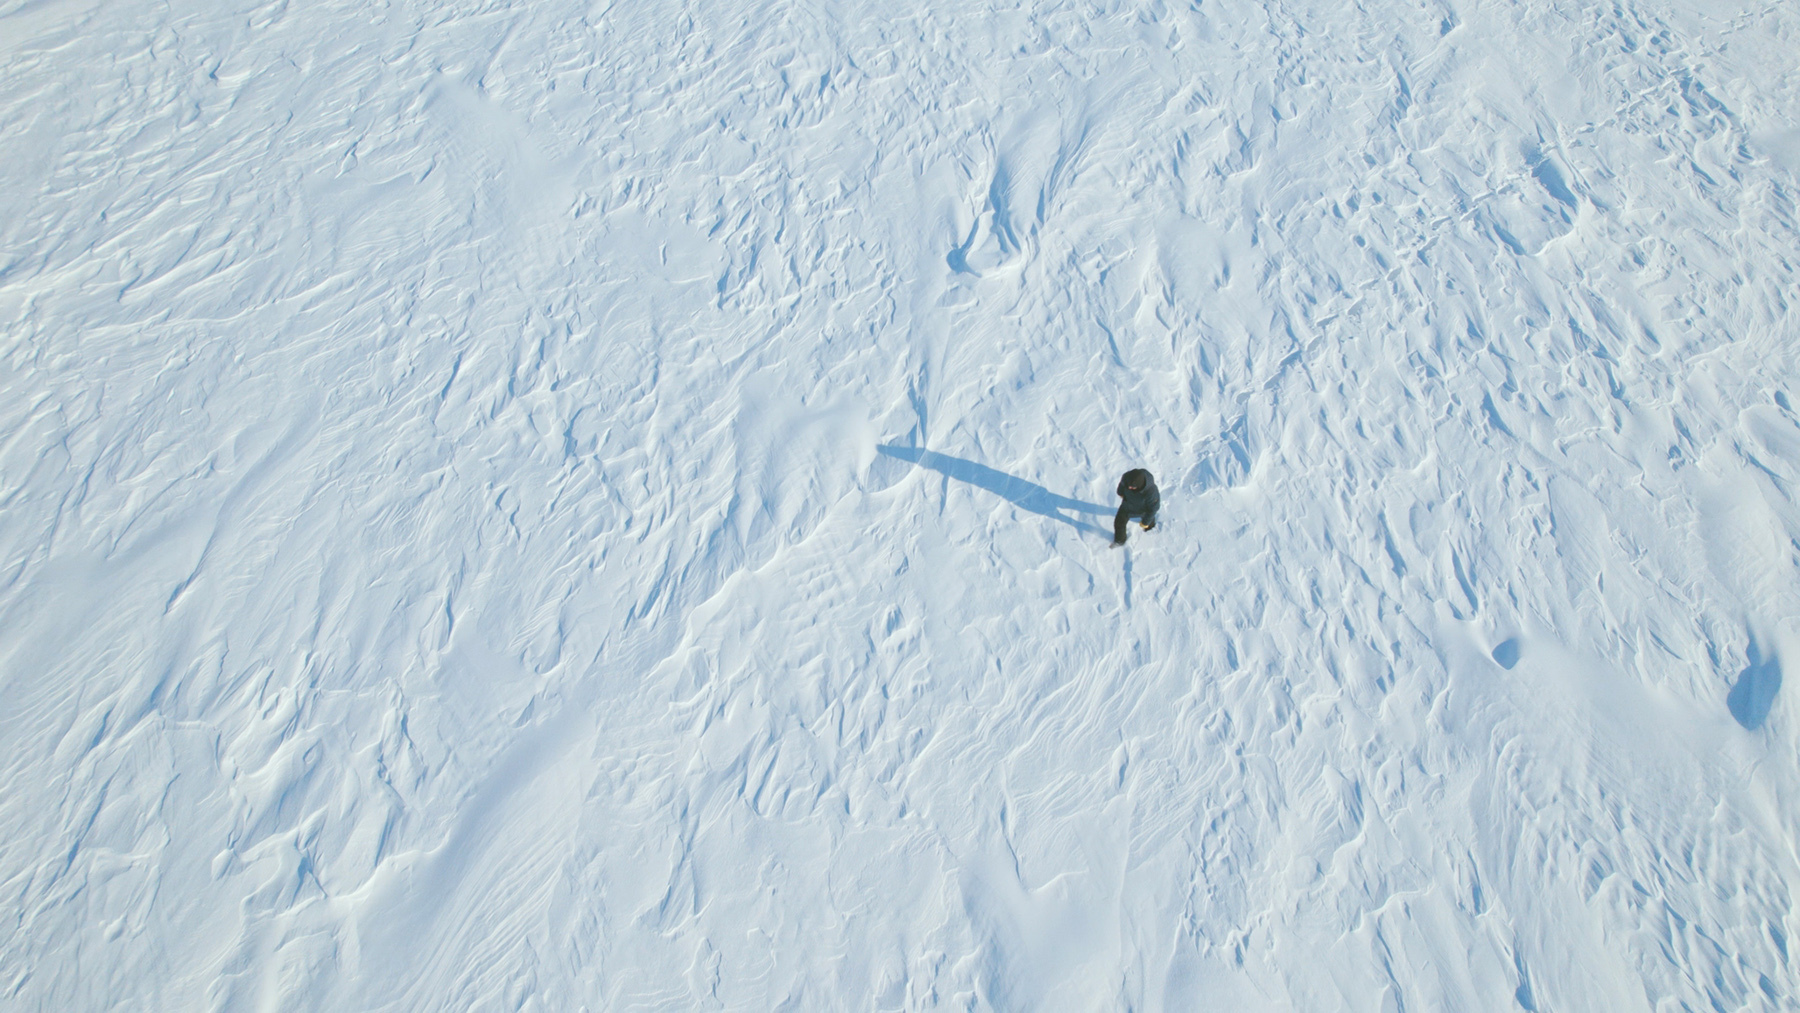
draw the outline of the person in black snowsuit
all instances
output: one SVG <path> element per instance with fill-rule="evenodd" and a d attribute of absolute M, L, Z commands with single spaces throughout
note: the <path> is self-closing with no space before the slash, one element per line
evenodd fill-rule
<path fill-rule="evenodd" d="M 1133 517 L 1140 518 L 1144 531 L 1155 528 L 1157 512 L 1160 506 L 1160 495 L 1150 472 L 1140 467 L 1126 472 L 1122 477 L 1117 488 L 1117 493 L 1123 500 L 1115 517 L 1113 545 L 1117 546 L 1125 543 L 1127 523 Z"/>

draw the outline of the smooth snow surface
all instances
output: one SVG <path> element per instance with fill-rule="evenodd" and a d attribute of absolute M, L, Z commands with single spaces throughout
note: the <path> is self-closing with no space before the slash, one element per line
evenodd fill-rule
<path fill-rule="evenodd" d="M 1800 3 L 1727 0 L 1201 0 L 1197 3 L 381 2 L 0 0 L 0 1005 L 16 1010 L 1224 1010 L 1788 1010 L 1800 1005 L 1800 723 L 1787 670 L 1800 655 L 1800 228 Z M 1163 525 L 1108 548 L 1117 475 L 1142 464 L 1160 479 Z"/>

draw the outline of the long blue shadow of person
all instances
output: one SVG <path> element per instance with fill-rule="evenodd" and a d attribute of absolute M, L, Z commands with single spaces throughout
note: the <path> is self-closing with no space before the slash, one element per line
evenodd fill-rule
<path fill-rule="evenodd" d="M 1082 523 L 1064 512 L 1109 515 L 1113 509 L 1054 494 L 1041 486 L 974 462 L 920 448 L 878 445 L 877 450 L 884 455 L 917 464 L 999 495 L 1025 510 L 1061 521 L 1084 531 L 1109 534 L 1096 526 Z"/>

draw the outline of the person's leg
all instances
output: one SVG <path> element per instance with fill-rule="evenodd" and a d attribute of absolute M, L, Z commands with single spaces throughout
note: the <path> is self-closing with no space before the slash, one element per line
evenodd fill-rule
<path fill-rule="evenodd" d="M 1130 516 L 1122 504 L 1115 517 L 1114 530 L 1114 543 L 1122 543 L 1126 541 L 1126 528 Z"/>
<path fill-rule="evenodd" d="M 1154 512 L 1143 517 L 1141 523 L 1144 530 L 1152 530 L 1156 525 L 1156 515 Z"/>

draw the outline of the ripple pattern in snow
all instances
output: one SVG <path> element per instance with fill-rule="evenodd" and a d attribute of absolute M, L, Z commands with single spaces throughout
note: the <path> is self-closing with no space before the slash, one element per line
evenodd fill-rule
<path fill-rule="evenodd" d="M 1800 649 L 1800 448 L 1793 3 L 1513 2 L 673 3 L 0 0 L 0 885 L 0 997 L 22 1010 L 1623 1010 L 1792 1008 L 1800 759 L 1784 668 Z M 1159 526 L 1108 548 L 1118 474 L 1143 465 L 1163 488 Z"/>

